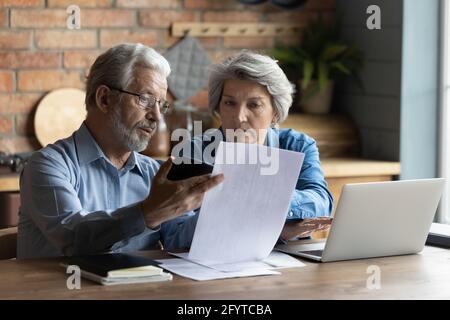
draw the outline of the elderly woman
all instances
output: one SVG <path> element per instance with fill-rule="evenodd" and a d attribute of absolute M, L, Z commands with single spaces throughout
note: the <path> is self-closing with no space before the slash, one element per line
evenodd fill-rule
<path fill-rule="evenodd" d="M 214 65 L 211 70 L 209 81 L 209 106 L 211 110 L 219 115 L 222 123 L 221 129 L 223 133 L 241 128 L 241 132 L 252 132 L 253 134 L 245 135 L 245 142 L 263 144 L 267 146 L 305 153 L 304 160 L 287 215 L 287 222 L 282 234 L 282 239 L 289 239 L 295 236 L 305 237 L 310 235 L 312 231 L 324 229 L 330 225 L 330 218 L 317 218 L 329 216 L 332 212 L 333 198 L 329 191 L 320 166 L 319 153 L 315 140 L 303 133 L 290 129 L 277 129 L 277 125 L 285 120 L 292 103 L 293 88 L 286 76 L 275 60 L 267 56 L 247 51 L 243 51 L 238 54 L 229 58 L 222 63 Z M 204 149 L 210 142 L 204 137 L 200 140 L 195 139 L 194 147 Z"/>

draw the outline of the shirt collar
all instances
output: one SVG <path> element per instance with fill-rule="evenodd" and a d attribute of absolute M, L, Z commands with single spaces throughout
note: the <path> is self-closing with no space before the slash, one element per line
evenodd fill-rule
<path fill-rule="evenodd" d="M 77 149 L 78 157 L 80 165 L 85 165 L 90 163 L 98 159 L 103 158 L 109 163 L 109 160 L 99 146 L 92 135 L 84 122 L 83 122 L 79 129 L 74 133 L 75 144 Z M 130 156 L 127 161 L 123 169 L 127 170 L 131 170 L 136 167 L 142 176 L 143 172 L 141 165 L 140 165 L 135 151 L 132 151 Z"/>
<path fill-rule="evenodd" d="M 106 158 L 103 152 L 89 131 L 84 121 L 79 129 L 74 133 L 75 144 L 77 149 L 78 157 L 80 165 L 88 164 L 100 158 Z"/>
<path fill-rule="evenodd" d="M 269 127 L 267 130 L 267 132 L 266 139 L 264 144 L 269 147 L 279 147 L 279 138 L 277 130 L 273 128 Z"/>
<path fill-rule="evenodd" d="M 132 171 L 135 167 L 139 173 L 143 176 L 143 172 L 142 167 L 138 159 L 138 156 L 136 152 L 134 151 L 132 151 L 123 169 Z"/>

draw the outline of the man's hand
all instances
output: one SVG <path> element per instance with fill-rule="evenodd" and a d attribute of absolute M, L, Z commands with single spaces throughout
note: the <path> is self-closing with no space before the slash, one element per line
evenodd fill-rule
<path fill-rule="evenodd" d="M 313 232 L 320 231 L 324 231 L 329 229 L 331 225 L 332 219 L 331 217 L 321 217 L 317 218 L 308 218 L 303 220 L 299 222 L 287 222 L 283 228 L 281 235 L 281 239 L 287 240 L 291 239 L 295 237 L 306 237 L 310 236 Z"/>
<path fill-rule="evenodd" d="M 204 193 L 215 186 L 222 182 L 224 178 L 223 174 L 212 176 L 208 174 L 178 181 L 172 181 L 167 179 L 167 175 L 172 165 L 172 158 L 169 158 L 160 168 L 153 180 L 150 193 L 147 199 L 143 203 L 144 218 L 146 222 L 147 227 L 154 229 L 162 223 L 166 221 L 177 217 L 187 212 L 200 207 L 202 202 Z"/>

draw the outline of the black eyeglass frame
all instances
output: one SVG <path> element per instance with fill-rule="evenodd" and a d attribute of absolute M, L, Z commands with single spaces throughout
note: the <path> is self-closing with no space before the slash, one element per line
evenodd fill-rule
<path fill-rule="evenodd" d="M 152 110 L 155 106 L 157 102 L 159 105 L 159 109 L 161 114 L 166 114 L 170 108 L 171 106 L 169 102 L 165 100 L 158 100 L 154 95 L 148 94 L 140 94 L 132 92 L 115 87 L 111 86 L 106 86 L 109 88 L 117 91 L 135 96 L 139 97 L 139 106 L 140 106 L 145 110 Z M 142 96 L 143 97 L 151 100 L 147 103 L 143 102 Z M 153 99 L 153 102 L 150 101 Z"/>

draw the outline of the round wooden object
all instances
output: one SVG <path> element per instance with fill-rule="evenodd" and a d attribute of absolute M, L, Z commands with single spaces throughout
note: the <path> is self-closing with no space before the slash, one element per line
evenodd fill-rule
<path fill-rule="evenodd" d="M 73 88 L 56 89 L 45 96 L 38 105 L 34 119 L 35 133 L 38 140 L 42 146 L 46 146 L 47 144 L 56 142 L 57 140 L 69 137 L 72 133 L 78 129 L 86 117 L 85 98 L 85 91 Z"/>

